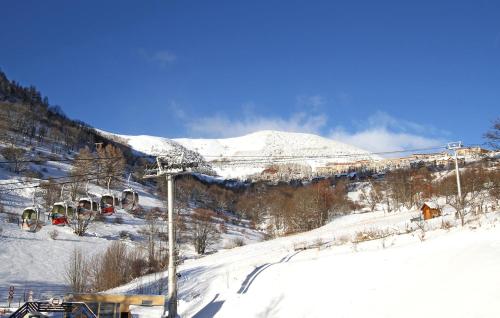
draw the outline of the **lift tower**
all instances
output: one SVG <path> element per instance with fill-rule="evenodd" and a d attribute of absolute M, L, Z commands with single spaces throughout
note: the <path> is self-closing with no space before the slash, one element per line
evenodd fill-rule
<path fill-rule="evenodd" d="M 174 180 L 176 175 L 183 174 L 188 174 L 193 172 L 193 168 L 197 168 L 199 162 L 185 159 L 184 154 L 167 153 L 169 154 L 158 155 L 156 158 L 156 166 L 151 169 L 146 169 L 144 178 L 154 178 L 164 176 L 166 176 L 167 184 L 167 193 L 168 197 L 167 201 L 168 211 L 168 236 L 169 254 L 168 277 L 168 317 L 173 318 L 177 317 L 177 284 L 176 261 L 175 245 L 176 241 L 175 234 L 175 224 L 173 215 L 174 205 Z"/>

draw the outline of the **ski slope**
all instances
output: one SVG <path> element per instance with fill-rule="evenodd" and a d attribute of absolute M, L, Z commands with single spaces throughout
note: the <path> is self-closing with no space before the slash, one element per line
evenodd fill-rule
<path fill-rule="evenodd" d="M 489 213 L 463 228 L 458 226 L 448 230 L 440 229 L 442 218 L 434 219 L 426 225 L 427 231 L 423 234 L 419 230 L 405 234 L 405 230 L 416 211 L 411 211 L 388 214 L 378 212 L 344 216 L 321 228 L 309 232 L 219 252 L 200 259 L 187 261 L 179 267 L 179 312 L 182 317 L 416 317 L 500 317 L 500 307 L 496 304 L 500 298 L 500 276 L 498 270 L 500 263 L 500 212 Z M 351 240 L 356 232 L 377 228 L 399 230 L 401 234 L 367 242 L 347 243 L 343 241 L 349 235 Z M 157 277 L 150 276 L 141 278 L 109 292 L 133 292 L 145 286 L 151 286 Z M 456 224 L 451 216 L 444 219 Z"/>

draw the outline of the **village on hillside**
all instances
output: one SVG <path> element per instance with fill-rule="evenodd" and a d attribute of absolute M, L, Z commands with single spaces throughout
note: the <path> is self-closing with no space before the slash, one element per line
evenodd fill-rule
<path fill-rule="evenodd" d="M 306 165 L 302 164 L 272 165 L 268 166 L 262 172 L 252 175 L 252 179 L 272 181 L 321 177 L 345 177 L 353 179 L 358 178 L 373 177 L 377 177 L 389 171 L 397 169 L 406 169 L 424 167 L 437 170 L 449 170 L 454 168 L 455 162 L 454 155 L 448 151 L 444 151 L 437 153 L 429 153 L 413 154 L 406 156 L 394 158 L 381 158 L 377 160 L 359 160 L 344 162 L 332 162 L 325 165 L 316 167 L 314 170 Z M 489 158 L 493 159 L 499 155 L 500 151 L 491 150 L 475 146 L 472 147 L 464 147 L 457 150 L 457 161 L 460 166 L 469 163 Z"/>

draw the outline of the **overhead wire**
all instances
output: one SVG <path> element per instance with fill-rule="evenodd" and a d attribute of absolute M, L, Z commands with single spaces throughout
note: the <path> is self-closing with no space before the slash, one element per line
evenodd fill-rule
<path fill-rule="evenodd" d="M 447 146 L 438 146 L 434 147 L 420 148 L 398 150 L 378 152 L 369 152 L 353 154 L 315 155 L 271 155 L 267 156 L 261 155 L 240 155 L 216 156 L 207 155 L 202 157 L 209 158 L 218 158 L 222 159 L 239 158 L 231 161 L 220 161 L 214 160 L 207 163 L 219 166 L 228 165 L 239 165 L 248 163 L 263 164 L 276 163 L 293 162 L 317 159 L 330 159 L 353 158 L 364 158 L 371 155 L 383 155 L 401 153 L 447 149 Z M 57 162 L 82 161 L 105 160 L 121 159 L 123 157 L 107 157 L 103 158 L 96 157 L 92 158 L 55 159 L 20 160 L 21 161 L 0 161 L 0 164 L 13 163 L 44 163 L 48 161 Z M 7 185 L 48 181 L 76 177 L 95 176 L 95 172 L 81 175 L 73 175 L 34 180 L 23 180 L 7 183 L 0 184 L 0 188 Z M 36 188 L 44 185 L 40 184 L 35 186 L 1 189 L 4 191 L 8 191 L 29 188 Z M 119 175 L 113 176 L 105 175 L 103 176 L 97 176 L 93 178 L 79 181 L 90 181 L 108 177 L 118 177 Z M 70 184 L 78 181 L 69 181 L 67 182 L 56 182 L 53 184 Z M 487 143 L 481 144 L 469 145 L 466 147 L 470 147 L 486 145 Z M 141 157 L 153 157 L 150 155 L 138 156 Z M 372 158 L 367 160 L 374 160 Z"/>
<path fill-rule="evenodd" d="M 95 177 L 93 178 L 89 178 L 76 181 L 56 182 L 52 184 L 57 185 L 59 185 L 70 184 L 78 182 L 82 182 L 96 180 L 103 178 L 101 177 Z M 45 185 L 41 184 L 36 185 L 21 187 L 14 188 L 2 189 L 2 191 L 11 191 L 16 190 L 29 189 L 42 187 Z M 107 176 L 110 177 L 117 177 L 121 175 L 113 175 L 111 176 Z"/>
<path fill-rule="evenodd" d="M 372 155 L 382 155 L 387 154 L 402 153 L 420 151 L 425 151 L 442 149 L 446 149 L 446 146 L 438 146 L 432 147 L 411 149 L 395 150 L 391 151 L 371 152 L 343 154 L 321 155 L 270 155 L 266 156 L 262 155 L 232 155 L 222 156 L 208 155 L 203 157 L 210 158 L 222 158 L 220 159 L 229 158 L 279 158 L 277 159 L 284 158 L 286 159 L 291 158 L 335 158 L 352 157 L 356 157 Z"/>
<path fill-rule="evenodd" d="M 354 154 L 323 155 L 302 155 L 280 156 L 271 156 L 265 157 L 261 156 L 247 157 L 239 157 L 239 159 L 227 161 L 226 160 L 232 157 L 222 157 L 220 161 L 216 160 L 209 161 L 209 163 L 219 166 L 228 165 L 238 165 L 250 163 L 262 164 L 271 163 L 276 163 L 297 162 L 318 159 L 332 160 L 339 159 L 358 159 L 374 161 L 374 158 L 370 158 L 367 156 L 375 155 L 390 154 L 411 152 L 418 151 L 431 150 L 446 149 L 443 147 L 434 147 L 430 148 L 425 148 L 402 150 L 393 151 L 377 152 Z"/>
<path fill-rule="evenodd" d="M 75 158 L 71 159 L 67 158 L 56 159 L 52 159 L 40 158 L 42 159 L 16 160 L 0 161 L 0 164 L 7 164 L 26 163 L 36 163 L 57 162 L 65 162 L 80 161 L 101 160 L 108 160 L 121 159 L 124 157 L 105 157 L 103 158 L 97 157 L 95 158 Z"/>
<path fill-rule="evenodd" d="M 98 175 L 103 178 L 105 178 L 110 177 L 110 176 L 106 174 L 102 175 L 103 174 L 89 173 L 85 173 L 87 174 L 73 175 L 63 176 L 59 177 L 55 177 L 43 178 L 31 180 L 20 180 L 7 183 L 0 183 L 0 186 L 10 185 L 15 184 L 28 183 L 41 182 L 55 180 L 70 178 L 80 177 L 89 176 L 94 176 L 95 174 L 96 178 Z"/>
<path fill-rule="evenodd" d="M 34 183 L 38 181 L 39 185 L 25 186 L 14 188 L 4 188 L 0 190 L 5 191 L 9 191 L 25 189 L 42 187 L 43 186 L 42 182 L 46 181 L 62 179 L 82 177 L 89 176 L 94 176 L 93 178 L 89 178 L 81 180 L 77 180 L 61 182 L 55 182 L 52 184 L 59 185 L 70 184 L 72 183 L 89 181 L 112 177 L 113 178 L 121 176 L 119 175 L 111 175 L 100 173 L 87 173 L 85 174 L 73 175 L 33 180 L 20 180 L 12 182 L 4 183 L 0 183 L 0 187 L 4 187 L 9 185 L 18 184 Z M 0 164 L 21 163 L 44 163 L 48 161 L 62 162 L 77 161 L 85 161 L 104 160 L 108 160 L 121 159 L 122 157 L 95 157 L 91 158 L 84 158 L 62 159 L 42 159 L 30 160 L 8 161 L 0 161 Z"/>

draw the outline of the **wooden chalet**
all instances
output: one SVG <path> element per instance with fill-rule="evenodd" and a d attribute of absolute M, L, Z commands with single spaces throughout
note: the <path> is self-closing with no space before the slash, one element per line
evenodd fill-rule
<path fill-rule="evenodd" d="M 432 202 L 425 202 L 421 208 L 423 219 L 426 220 L 441 216 L 441 211 L 436 203 Z"/>

